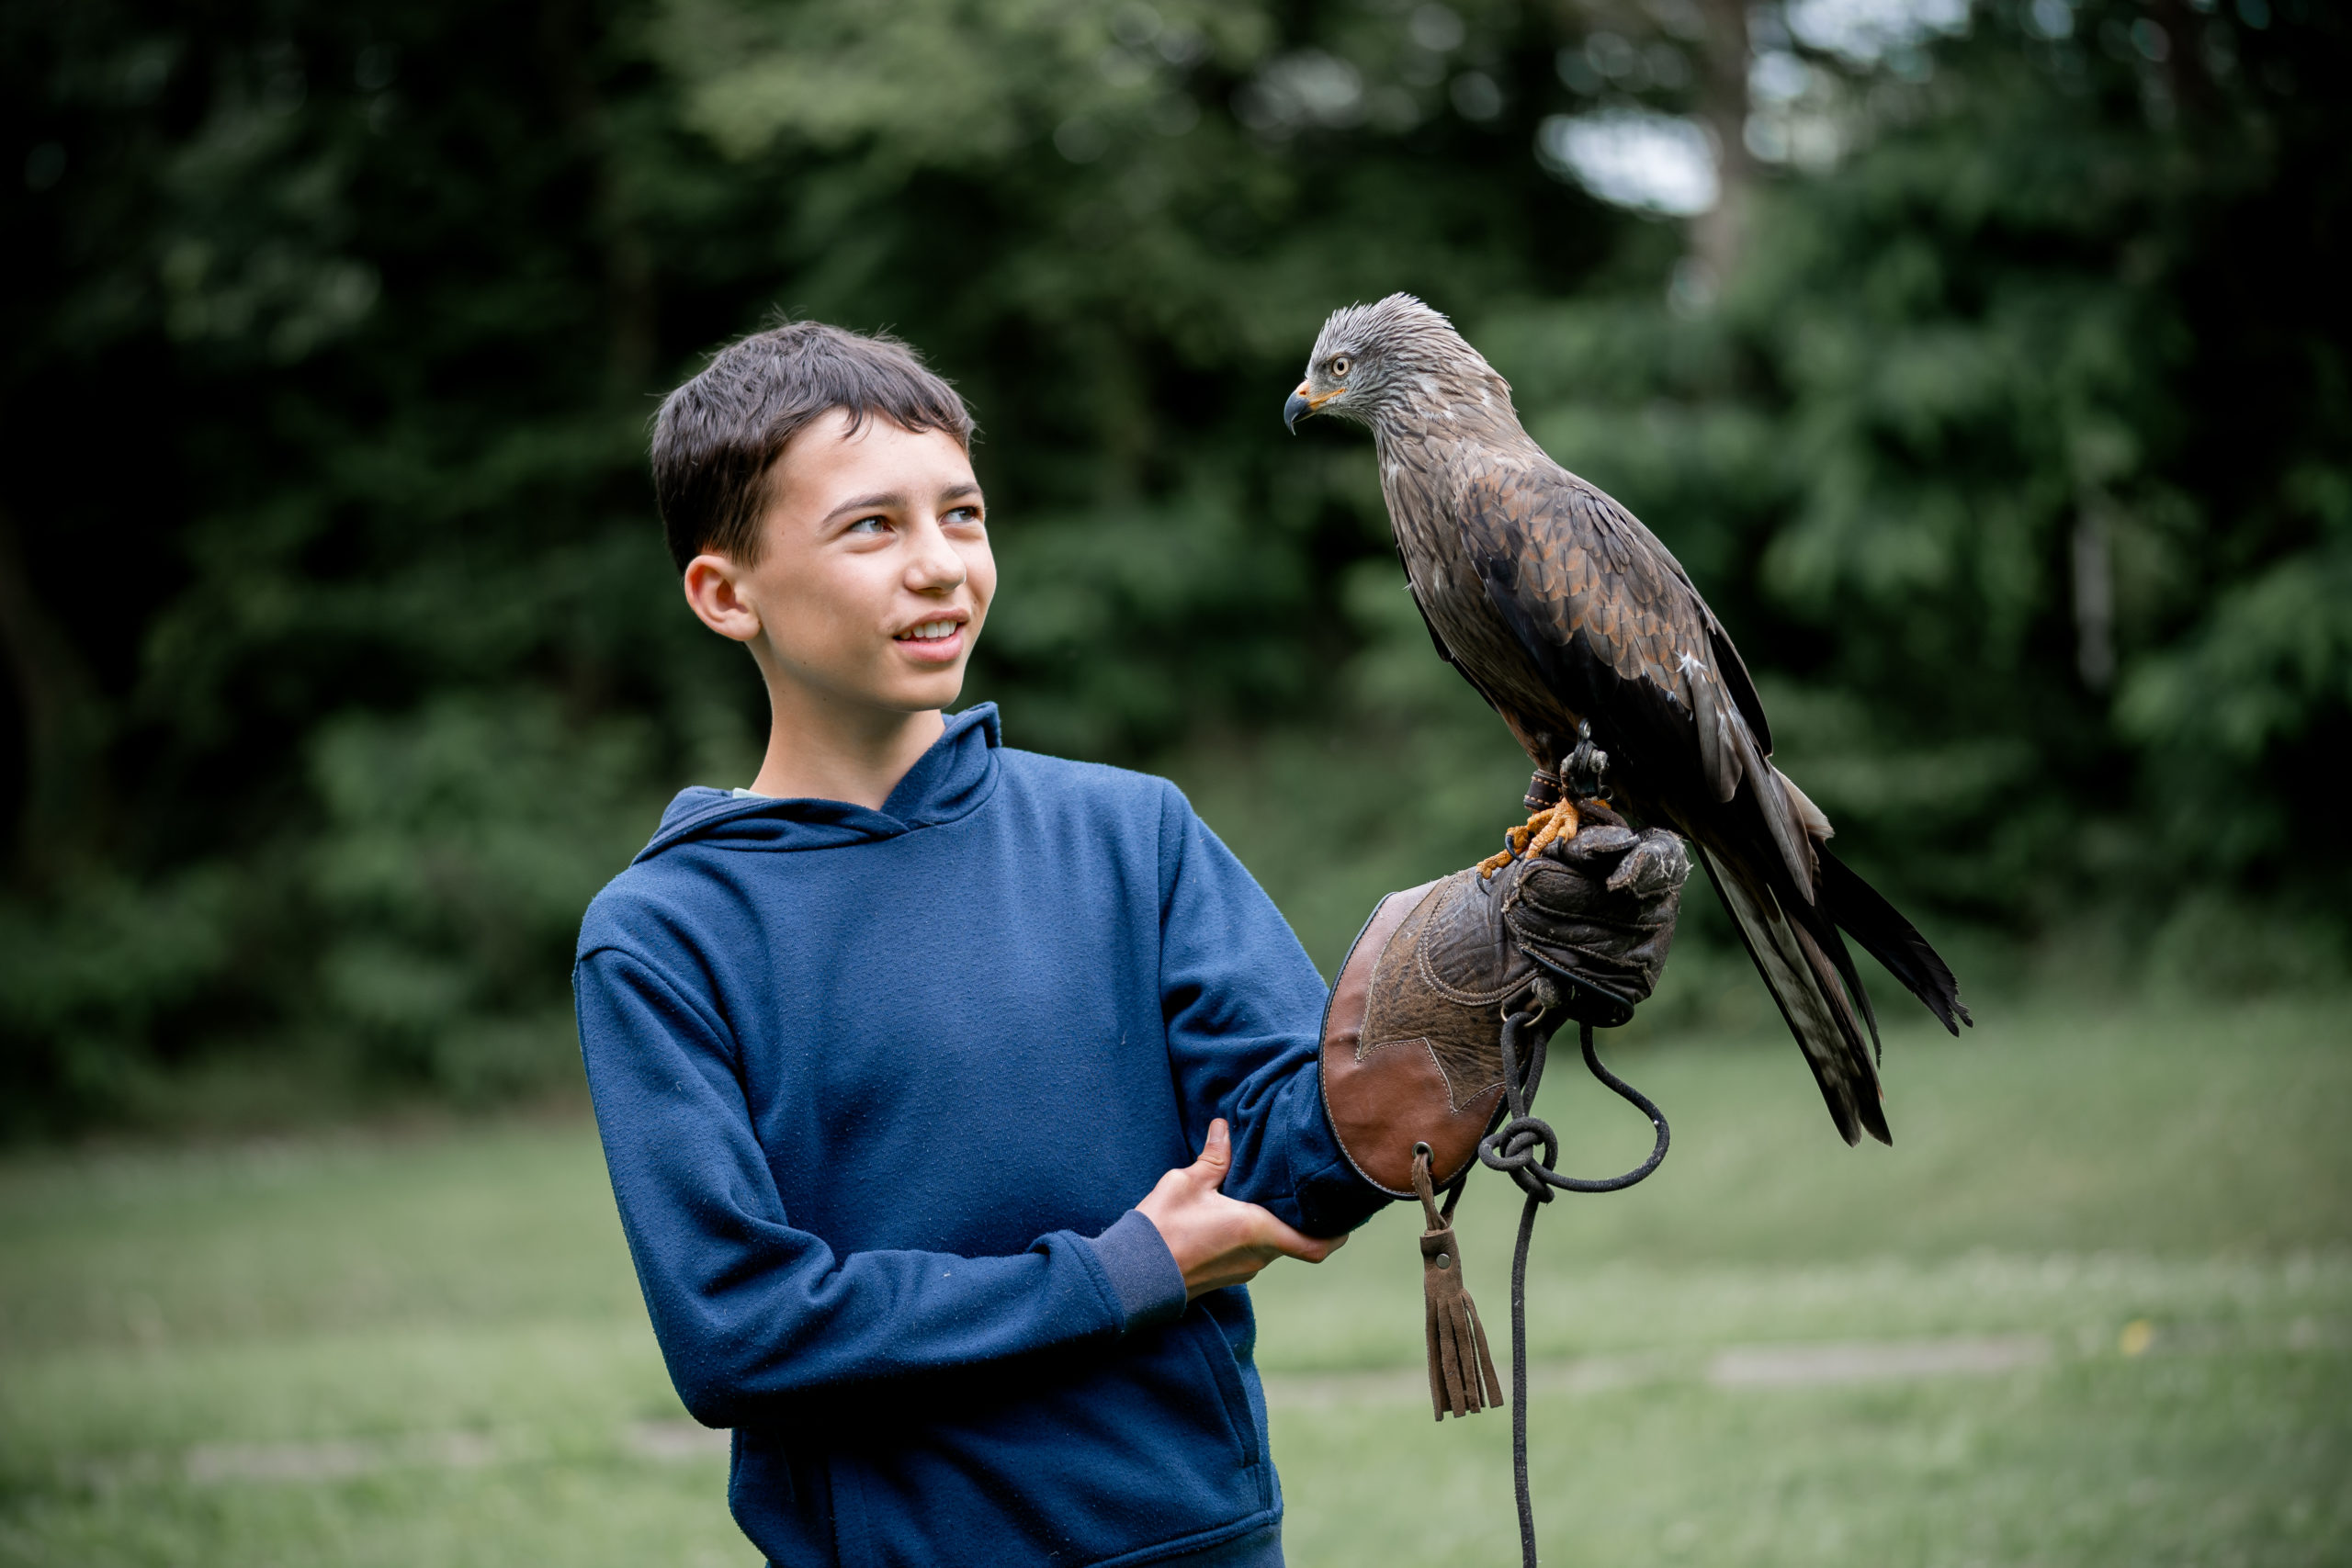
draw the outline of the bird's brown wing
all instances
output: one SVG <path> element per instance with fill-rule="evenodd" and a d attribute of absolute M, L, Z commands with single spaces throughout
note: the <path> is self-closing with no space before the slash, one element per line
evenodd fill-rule
<path fill-rule="evenodd" d="M 1812 902 L 1820 874 L 1804 813 L 1770 762 L 1770 733 L 1744 662 L 1679 564 L 1646 528 L 1609 497 L 1565 470 L 1548 466 L 1491 468 L 1465 487 L 1458 517 L 1464 547 L 1493 606 L 1555 694 L 1577 713 L 1598 719 L 1605 710 L 1646 795 L 1731 802 L 1745 781 L 1765 807 L 1763 823 L 1801 898 Z"/>
<path fill-rule="evenodd" d="M 1642 684 L 1654 687 L 1670 648 L 1682 687 L 1669 693 L 1691 716 L 1702 751 L 1715 715 L 1801 899 L 1827 914 L 1819 942 L 1848 985 L 1874 1043 L 1878 1033 L 1868 996 L 1836 930 L 1850 933 L 1953 1033 L 1971 1019 L 1950 968 L 1911 922 L 1827 849 L 1828 822 L 1770 761 L 1773 745 L 1762 705 L 1738 651 L 1679 562 L 1641 523 L 1607 495 L 1555 466 L 1531 471 L 1517 484 L 1499 468 L 1486 487 L 1474 486 L 1463 520 L 1465 546 L 1478 557 L 1477 535 L 1493 528 L 1496 548 L 1511 547 L 1503 517 L 1520 517 L 1519 531 L 1538 556 L 1577 547 L 1578 533 L 1593 539 L 1602 585 L 1629 590 L 1555 601 L 1548 612 L 1514 616 L 1488 576 L 1487 595 L 1523 642 L 1534 632 L 1556 643 L 1587 609 L 1623 644 Z M 1712 658 L 1702 678 L 1683 666 L 1679 652 L 1695 644 L 1702 629 Z M 1724 805 L 1740 804 L 1722 792 L 1721 746 L 1715 761 L 1701 767 Z M 1817 874 L 1798 875 L 1797 846 Z M 1630 617 L 1611 605 L 1629 598 L 1640 608 Z M 1539 543 L 1565 532 L 1566 543 Z M 1632 705 L 1643 705 L 1638 685 Z M 1499 504 L 1485 502 L 1490 489 Z"/>
<path fill-rule="evenodd" d="M 1455 670 L 1498 715 L 1503 712 L 1502 706 L 1456 658 L 1446 643 L 1410 580 L 1409 567 L 1406 567 L 1407 591 L 1441 660 Z M 1401 549 L 1398 553 L 1400 566 L 1404 566 Z"/>
<path fill-rule="evenodd" d="M 1412 581 L 1410 565 L 1404 561 L 1401 547 L 1398 552 L 1400 565 L 1405 569 L 1408 592 L 1441 660 L 1453 668 L 1504 722 L 1531 758 L 1545 768 L 1556 762 L 1557 751 L 1545 746 L 1537 733 L 1527 728 L 1511 703 L 1498 697 L 1481 679 L 1475 666 L 1477 661 L 1456 658 Z"/>
<path fill-rule="evenodd" d="M 1604 494 L 1556 467 L 1493 466 L 1466 483 L 1457 516 L 1465 550 L 1494 609 L 1548 687 L 1566 707 L 1589 718 L 1611 759 L 1612 773 L 1692 840 L 1752 959 L 1809 1061 L 1838 1131 L 1850 1144 L 1865 1130 L 1888 1142 L 1874 1061 L 1875 1021 L 1851 957 L 1817 898 L 1821 862 L 1801 799 L 1769 761 L 1769 731 L 1752 684 L 1727 637 L 1673 556 L 1635 519 Z"/>

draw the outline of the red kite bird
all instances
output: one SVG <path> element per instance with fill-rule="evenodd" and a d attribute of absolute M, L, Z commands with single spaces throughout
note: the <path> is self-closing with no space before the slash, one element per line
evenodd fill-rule
<path fill-rule="evenodd" d="M 1739 654 L 1679 563 L 1643 525 L 1609 496 L 1554 462 L 1521 427 L 1507 384 L 1438 312 L 1400 293 L 1334 312 L 1323 328 L 1285 422 L 1319 411 L 1367 424 L 1374 433 L 1384 495 L 1412 593 L 1440 652 L 1497 711 L 1544 776 L 1564 780 L 1593 740 L 1605 749 L 1611 789 L 1635 816 L 1670 827 L 1690 841 L 1815 1075 L 1838 1131 L 1852 1145 L 1863 1131 L 1890 1143 L 1874 1057 L 1878 1025 L 1839 928 L 1872 954 L 1953 1032 L 1968 1019 L 1951 970 L 1906 919 L 1826 850 L 1830 822 L 1772 763 L 1770 724 Z M 1513 852 L 1529 852 L 1576 829 L 1577 809 L 1567 791 L 1511 834 Z"/>

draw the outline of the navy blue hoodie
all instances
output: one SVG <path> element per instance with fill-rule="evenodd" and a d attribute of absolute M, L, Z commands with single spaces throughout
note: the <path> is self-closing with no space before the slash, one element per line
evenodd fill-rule
<path fill-rule="evenodd" d="M 1133 1208 L 1166 1170 L 1192 1163 L 1215 1116 L 1232 1123 L 1234 1161 L 1224 1189 L 1315 1235 L 1344 1232 L 1382 1202 L 1339 1151 L 1321 1107 L 1316 1061 L 1325 986 L 1267 897 L 1166 781 L 1001 748 L 992 705 L 957 715 L 881 808 L 684 790 L 651 841 L 586 913 L 574 987 L 589 1080 L 625 1231 L 672 1378 L 698 1420 L 736 1429 L 729 1495 L 736 1519 L 771 1560 L 789 1563 L 1146 1563 L 1261 1531 L 1280 1516 L 1246 1291 L 1218 1291 L 1192 1304 L 1159 1233 Z"/>

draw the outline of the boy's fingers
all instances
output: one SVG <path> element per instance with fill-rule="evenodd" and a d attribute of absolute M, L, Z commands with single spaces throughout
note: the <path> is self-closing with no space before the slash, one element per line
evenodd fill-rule
<path fill-rule="evenodd" d="M 1194 1166 L 1194 1170 L 1208 1178 L 1210 1186 L 1218 1187 L 1229 1168 L 1231 1160 L 1229 1131 L 1226 1122 L 1219 1117 L 1210 1123 L 1204 1148 Z"/>
<path fill-rule="evenodd" d="M 1259 1220 L 1259 1245 L 1270 1247 L 1282 1255 L 1310 1262 L 1319 1262 L 1339 1246 L 1344 1237 L 1333 1239 L 1309 1237 L 1261 1208 L 1257 1210 Z"/>

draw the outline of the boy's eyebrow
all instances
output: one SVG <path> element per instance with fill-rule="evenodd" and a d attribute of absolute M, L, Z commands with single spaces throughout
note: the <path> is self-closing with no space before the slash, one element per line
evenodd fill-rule
<path fill-rule="evenodd" d="M 826 524 L 852 512 L 873 511 L 885 511 L 904 506 L 907 498 L 899 491 L 874 493 L 844 502 L 829 512 L 821 521 Z"/>
<path fill-rule="evenodd" d="M 828 513 L 820 523 L 820 526 L 854 512 L 886 511 L 905 506 L 910 502 L 903 492 L 891 491 L 875 493 L 844 502 Z M 977 482 L 967 482 L 951 487 L 941 493 L 940 499 L 948 500 L 979 496 L 982 492 Z"/>

